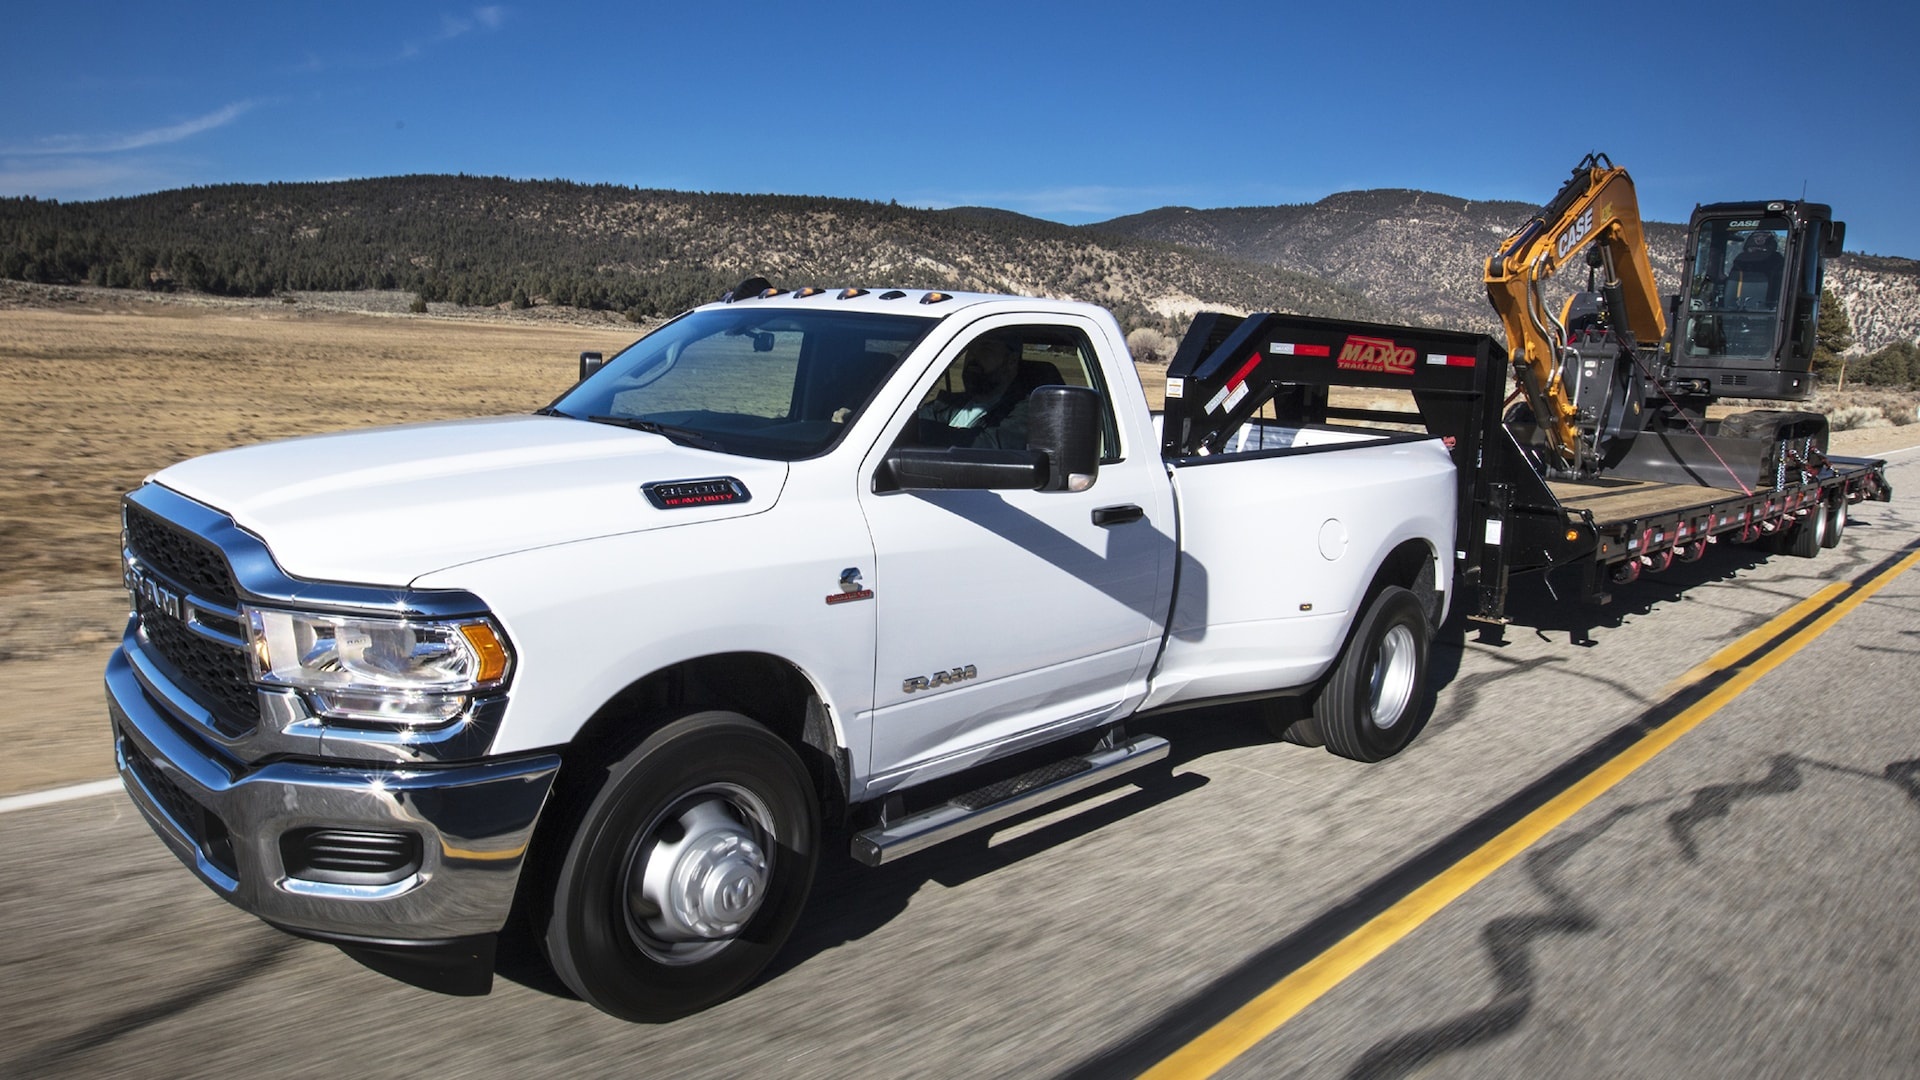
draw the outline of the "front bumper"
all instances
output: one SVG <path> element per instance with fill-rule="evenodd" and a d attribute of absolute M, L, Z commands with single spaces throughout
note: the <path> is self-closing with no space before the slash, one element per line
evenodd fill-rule
<path fill-rule="evenodd" d="M 505 924 L 536 821 L 560 766 L 557 754 L 537 754 L 449 767 L 398 767 L 280 761 L 252 766 L 209 749 L 191 732 L 185 696 L 151 671 L 137 670 L 123 647 L 111 656 L 105 675 L 119 773 L 131 797 L 163 841 L 215 892 L 242 909 L 290 931 L 323 938 L 425 943 L 495 933 Z M 348 843 L 347 856 L 320 860 L 333 869 L 313 870 L 298 846 L 315 835 Z M 354 843 L 364 844 L 379 872 L 364 874 L 339 870 L 358 856 Z"/>

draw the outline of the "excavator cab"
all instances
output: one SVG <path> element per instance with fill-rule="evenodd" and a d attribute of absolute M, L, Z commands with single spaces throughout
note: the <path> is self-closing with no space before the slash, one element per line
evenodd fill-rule
<path fill-rule="evenodd" d="M 1811 366 L 1825 258 L 1838 253 L 1844 238 L 1844 223 L 1832 220 L 1829 206 L 1802 202 L 1718 203 L 1696 208 L 1690 223 L 1678 307 L 1669 321 L 1672 335 L 1663 381 L 1677 395 L 1699 399 L 1735 397 L 1777 400 L 1805 400 L 1812 392 Z"/>

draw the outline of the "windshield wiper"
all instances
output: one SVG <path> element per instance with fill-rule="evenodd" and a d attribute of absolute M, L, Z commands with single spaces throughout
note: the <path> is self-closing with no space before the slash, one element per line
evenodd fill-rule
<path fill-rule="evenodd" d="M 551 406 L 547 406 L 534 410 L 533 415 L 542 416 L 551 416 L 568 418 L 572 418 L 571 415 Z"/>
<path fill-rule="evenodd" d="M 591 422 L 609 424 L 663 436 L 676 444 L 718 452 L 728 452 L 723 444 L 691 429 L 662 424 L 656 421 L 634 417 L 603 415 L 594 415 L 586 418 Z"/>

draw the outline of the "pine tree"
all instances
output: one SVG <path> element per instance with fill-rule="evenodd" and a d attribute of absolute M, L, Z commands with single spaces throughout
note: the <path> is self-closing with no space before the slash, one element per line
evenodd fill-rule
<path fill-rule="evenodd" d="M 1813 357 L 1814 372 L 1825 375 L 1830 374 L 1836 376 L 1836 389 L 1844 389 L 1847 362 L 1844 352 L 1853 345 L 1853 332 L 1850 319 L 1843 303 L 1831 288 L 1822 288 L 1815 335 L 1816 341 Z"/>

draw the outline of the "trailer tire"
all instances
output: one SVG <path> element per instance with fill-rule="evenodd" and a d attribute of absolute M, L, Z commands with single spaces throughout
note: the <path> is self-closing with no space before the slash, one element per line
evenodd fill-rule
<path fill-rule="evenodd" d="M 1826 507 L 1818 507 L 1815 511 L 1800 518 L 1781 540 L 1782 550 L 1795 557 L 1806 558 L 1815 558 L 1821 549 L 1830 546 L 1826 541 L 1829 530 L 1829 513 Z"/>
<path fill-rule="evenodd" d="M 1330 753 L 1362 762 L 1380 761 L 1399 752 L 1419 733 L 1432 709 L 1432 695 L 1426 683 L 1431 630 L 1419 599 L 1405 587 L 1387 586 L 1379 591 L 1362 616 L 1315 703 L 1313 717 Z"/>
<path fill-rule="evenodd" d="M 1827 512 L 1826 532 L 1821 542 L 1821 546 L 1830 549 L 1838 547 L 1848 521 L 1848 504 L 1843 493 L 1834 499 L 1831 507 Z"/>
<path fill-rule="evenodd" d="M 662 724 L 606 769 L 604 782 L 563 809 L 573 817 L 557 837 L 566 847 L 535 921 L 549 960 L 562 981 L 585 1001 L 616 1017 L 648 1023 L 675 1019 L 715 1004 L 750 983 L 777 953 L 798 919 L 818 865 L 819 809 L 807 768 L 783 739 L 746 717 L 725 711 L 695 711 Z"/>

